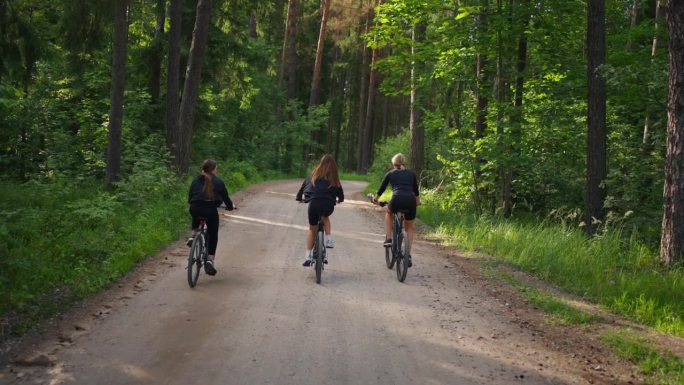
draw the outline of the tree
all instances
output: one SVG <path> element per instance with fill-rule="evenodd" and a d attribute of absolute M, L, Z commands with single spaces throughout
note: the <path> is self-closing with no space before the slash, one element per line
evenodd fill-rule
<path fill-rule="evenodd" d="M 149 87 L 151 100 L 156 103 L 159 98 L 160 90 L 161 73 L 163 56 L 163 41 L 165 18 L 166 13 L 165 10 L 165 0 L 157 0 L 155 9 L 156 23 L 153 35 L 153 40 L 150 49 L 150 82 Z"/>
<path fill-rule="evenodd" d="M 109 127 L 106 174 L 106 187 L 111 190 L 115 181 L 119 177 L 121 162 L 121 146 L 124 93 L 126 72 L 128 24 L 127 18 L 128 0 L 116 0 L 114 3 L 114 26 L 113 49 L 112 72 L 111 103 L 109 115 Z"/>
<path fill-rule="evenodd" d="M 167 87 L 166 100 L 166 110 L 165 115 L 167 146 L 176 166 L 178 166 L 179 155 L 178 151 L 181 138 L 179 124 L 180 93 L 179 89 L 180 69 L 181 31 L 183 0 L 171 0 L 169 10 L 170 25 L 168 41 Z"/>
<path fill-rule="evenodd" d="M 420 22 L 413 27 L 412 35 L 414 44 L 411 49 L 413 57 L 411 71 L 411 92 L 410 96 L 411 100 L 410 117 L 409 127 L 410 131 L 410 168 L 420 177 L 424 164 L 424 139 L 423 116 L 423 107 L 420 101 L 422 97 L 420 87 L 420 82 L 419 78 L 422 74 L 424 67 L 423 58 L 416 59 L 416 45 L 420 45 L 425 38 L 426 28 L 424 22 Z"/>
<path fill-rule="evenodd" d="M 378 72 L 376 65 L 379 59 L 379 48 L 373 47 L 371 55 L 370 73 L 369 75 L 366 113 L 362 131 L 360 161 L 361 171 L 365 173 L 370 166 L 372 152 L 371 133 L 371 129 L 373 126 L 375 99 L 378 88 Z M 378 5 L 382 5 L 382 0 L 378 0 Z"/>
<path fill-rule="evenodd" d="M 179 155 L 176 161 L 179 172 L 184 173 L 188 171 L 192 142 L 192 138 L 194 122 L 201 81 L 201 75 L 211 22 L 212 6 L 212 0 L 199 0 L 197 6 L 195 25 L 193 32 L 193 36 L 189 56 L 182 96 L 179 121 L 181 142 L 179 144 Z"/>
<path fill-rule="evenodd" d="M 588 4 L 588 25 L 587 32 L 588 64 L 587 68 L 588 88 L 587 119 L 588 125 L 587 148 L 587 176 L 586 199 L 586 231 L 588 235 L 593 235 L 596 231 L 599 222 L 603 220 L 605 214 L 603 206 L 607 193 L 604 182 L 607 176 L 607 159 L 606 148 L 607 144 L 606 121 L 606 87 L 605 80 L 601 74 L 601 67 L 605 62 L 605 0 L 590 0 Z"/>
<path fill-rule="evenodd" d="M 318 42 L 316 52 L 315 61 L 311 85 L 311 89 L 309 105 L 310 108 L 320 104 L 320 88 L 321 70 L 323 54 L 327 30 L 327 24 L 331 0 L 322 0 L 322 12 Z"/>
<path fill-rule="evenodd" d="M 668 6 L 667 18 L 669 38 L 669 80 L 667 138 L 667 148 L 666 152 L 663 215 L 660 254 L 662 262 L 668 265 L 672 265 L 684 259 L 684 2 L 671 0 Z"/>

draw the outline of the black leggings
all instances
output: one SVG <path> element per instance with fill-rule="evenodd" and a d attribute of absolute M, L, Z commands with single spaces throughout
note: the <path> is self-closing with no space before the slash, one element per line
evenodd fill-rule
<path fill-rule="evenodd" d="M 208 255 L 215 255 L 218 239 L 219 217 L 217 209 L 213 202 L 205 203 L 196 202 L 196 203 L 191 204 L 189 212 L 192 216 L 192 230 L 199 228 L 200 218 L 201 217 L 205 218 L 207 230 Z"/>

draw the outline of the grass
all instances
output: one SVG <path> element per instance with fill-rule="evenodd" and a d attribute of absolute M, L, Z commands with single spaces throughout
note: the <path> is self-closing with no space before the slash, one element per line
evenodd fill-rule
<path fill-rule="evenodd" d="M 652 326 L 662 332 L 684 337 L 684 271 L 680 269 L 667 269 L 660 267 L 657 253 L 634 239 L 623 239 L 619 231 L 608 231 L 602 235 L 588 239 L 581 229 L 547 222 L 530 222 L 481 217 L 464 214 L 452 209 L 442 207 L 437 203 L 445 200 L 429 195 L 423 198 L 424 205 L 419 208 L 419 218 L 435 227 L 437 235 L 464 250 L 489 254 L 556 285 L 566 291 L 580 296 L 644 324 Z"/>
<path fill-rule="evenodd" d="M 601 340 L 608 344 L 618 355 L 634 363 L 647 378 L 649 383 L 664 385 L 669 385 L 684 384 L 684 360 L 675 356 L 670 352 L 663 352 L 659 351 L 649 344 L 645 339 L 625 330 L 608 332 L 601 336 Z"/>
<path fill-rule="evenodd" d="M 35 322 L 58 312 L 77 300 L 107 287 L 147 257 L 153 255 L 188 230 L 187 193 L 190 178 L 178 179 L 162 165 L 158 167 L 147 165 L 121 183 L 114 194 L 102 191 L 100 182 L 95 180 L 16 184 L 6 182 L 0 183 L 0 306 L 0 339 L 25 333 Z M 262 179 L 254 168 L 237 166 L 220 173 L 231 193 Z"/>
<path fill-rule="evenodd" d="M 542 310 L 551 317 L 550 322 L 563 325 L 585 325 L 602 321 L 601 317 L 582 311 L 562 300 L 550 294 L 526 284 L 516 278 L 511 274 L 495 270 L 495 268 L 490 268 L 490 275 L 507 282 L 517 288 L 523 296 L 534 306 Z"/>

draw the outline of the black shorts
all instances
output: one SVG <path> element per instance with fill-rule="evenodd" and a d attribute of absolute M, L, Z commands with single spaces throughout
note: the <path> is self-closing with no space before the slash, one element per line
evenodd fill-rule
<path fill-rule="evenodd" d="M 388 208 L 391 213 L 395 213 L 399 211 L 404 211 L 406 220 L 414 220 L 416 217 L 416 197 L 411 195 L 394 195 L 389 203 Z"/>
<path fill-rule="evenodd" d="M 330 200 L 326 199 L 313 199 L 309 202 L 308 211 L 308 217 L 310 226 L 317 225 L 319 216 L 325 217 L 329 216 L 333 213 L 334 209 L 334 202 Z"/>

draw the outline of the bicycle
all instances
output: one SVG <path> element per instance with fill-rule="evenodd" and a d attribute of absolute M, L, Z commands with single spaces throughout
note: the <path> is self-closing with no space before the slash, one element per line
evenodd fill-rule
<path fill-rule="evenodd" d="M 205 218 L 200 218 L 199 226 L 193 235 L 190 253 L 188 259 L 187 272 L 188 284 L 192 289 L 196 286 L 201 269 L 208 257 L 208 251 L 206 239 L 207 231 Z"/>
<path fill-rule="evenodd" d="M 409 255 L 410 242 L 403 225 L 406 213 L 403 209 L 393 213 L 393 229 L 391 242 L 391 246 L 384 246 L 385 250 L 385 256 L 386 264 L 389 269 L 396 267 L 397 280 L 404 283 L 409 265 L 410 253 Z M 385 207 L 389 202 L 378 202 L 379 207 Z M 374 194 L 367 195 L 373 204 L 374 202 Z"/>
<path fill-rule="evenodd" d="M 313 254 L 313 264 L 315 268 L 316 283 L 321 284 L 322 271 L 324 270 L 324 265 L 326 262 L 326 255 L 327 253 L 324 241 L 325 241 L 325 235 L 324 230 L 323 217 L 319 215 L 317 225 L 317 229 L 312 252 Z"/>

